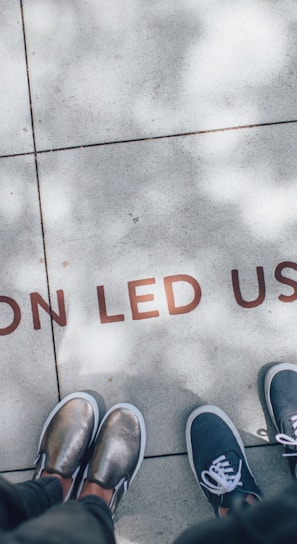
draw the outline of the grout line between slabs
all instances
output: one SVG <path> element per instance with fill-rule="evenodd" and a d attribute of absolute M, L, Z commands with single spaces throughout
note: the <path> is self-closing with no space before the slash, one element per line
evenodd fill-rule
<path fill-rule="evenodd" d="M 216 133 L 224 132 L 247 129 L 260 128 L 268 126 L 275 126 L 280 125 L 297 123 L 297 119 L 295 120 L 288 120 L 284 121 L 270 122 L 258 124 L 252 124 L 237 126 L 227 127 L 212 129 L 201 130 L 188 132 L 163 135 L 131 139 L 119 140 L 114 141 L 80 145 L 65 147 L 41 150 L 36 153 L 41 154 L 70 150 L 80 149 L 104 146 L 124 144 L 168 139 L 202 135 Z"/>
<path fill-rule="evenodd" d="M 26 472 L 30 472 L 36 468 L 34 467 L 29 467 L 31 468 L 25 467 L 27 468 L 12 469 L 0 471 L 0 474 L 8 474 L 13 473 Z"/>
<path fill-rule="evenodd" d="M 182 452 L 154 455 L 145 455 L 144 457 L 144 461 L 147 460 L 151 460 L 171 458 L 180 457 L 187 457 L 187 453 L 186 451 L 182 451 Z M 255 445 L 245 446 L 245 450 L 249 450 L 257 448 L 262 448 L 270 446 L 275 447 L 280 447 L 280 443 L 268 443 L 264 444 L 259 444 Z M 22 472 L 35 470 L 35 466 L 31 466 L 33 467 L 29 467 L 14 469 L 12 469 L 0 471 L 0 474 L 9 473 Z"/>
<path fill-rule="evenodd" d="M 188 456 L 186 451 L 182 451 L 180 452 L 163 454 L 155 455 L 148 455 L 143 458 L 147 460 L 154 459 L 159 459 L 177 457 L 184 457 Z M 272 446 L 273 447 L 278 447 L 281 445 L 278 443 L 274 443 L 268 442 L 270 443 L 261 444 L 257 444 L 249 445 L 245 446 L 245 450 L 250 450 L 258 448 L 263 448 Z"/>
<path fill-rule="evenodd" d="M 20 6 L 22 22 L 23 36 L 26 67 L 28 91 L 29 96 L 30 108 L 31 123 L 33 143 L 34 153 L 22 154 L 23 155 L 34 155 L 38 195 L 42 239 L 44 258 L 46 277 L 48 298 L 50 311 L 52 311 L 52 306 L 50 290 L 48 266 L 46 249 L 44 228 L 42 207 L 41 198 L 40 184 L 38 162 L 38 154 L 36 148 L 34 121 L 31 93 L 31 87 L 29 71 L 27 48 L 24 13 L 23 0 L 20 0 Z M 56 349 L 52 314 L 50 317 L 52 338 L 54 354 L 56 378 L 58 394 L 58 399 L 61 400 L 59 377 Z"/>
<path fill-rule="evenodd" d="M 149 141 L 159 140 L 183 137 L 194 136 L 239 130 L 261 128 L 269 126 L 276 126 L 297 123 L 297 120 L 289 120 L 263 123 L 243 125 L 196 131 L 181 133 L 162 135 L 150 137 L 137 138 L 133 139 L 118 140 L 107 142 L 98 142 L 98 143 L 69 146 L 55 148 L 39 150 L 36 149 L 35 140 L 34 125 L 32 115 L 31 116 L 34 148 L 34 152 L 26 152 L 4 155 L 0 155 L 0 159 L 10 158 L 24 156 L 33 155 L 37 158 L 37 155 L 70 150 L 82 149 L 105 146 L 116 145 Z M 29 82 L 28 64 L 27 65 L 27 70 L 28 86 Z M 31 93 L 30 95 L 30 107 L 32 112 Z M 25 42 L 25 30 L 23 26 L 24 38 Z M 26 64 L 27 62 L 27 52 L 26 54 Z M 22 0 L 20 0 L 21 4 Z"/>

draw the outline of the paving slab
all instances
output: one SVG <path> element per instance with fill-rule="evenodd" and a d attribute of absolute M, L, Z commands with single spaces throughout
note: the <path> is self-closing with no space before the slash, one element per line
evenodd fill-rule
<path fill-rule="evenodd" d="M 1 74 L 0 85 L 0 116 L 1 120 L 0 131 L 0 156 L 33 151 L 33 146 L 28 86 L 27 79 L 26 64 L 21 13 L 19 0 L 0 0 L 0 8 L 1 12 L 0 29 L 1 40 L 0 47 L 0 70 Z"/>
<path fill-rule="evenodd" d="M 0 298 L 1 381 L 0 386 L 1 410 L 1 443 L 0 466 L 1 470 L 23 469 L 31 466 L 36 454 L 37 443 L 42 424 L 48 412 L 57 401 L 57 386 L 50 319 L 48 315 L 44 316 L 41 330 L 34 330 L 30 294 L 38 291 L 47 301 L 47 283 L 45 269 L 39 205 L 34 158 L 30 156 L 0 159 L 0 227 L 1 231 L 0 252 L 1 263 L 0 278 L 1 287 Z"/>
<path fill-rule="evenodd" d="M 29 469 L 27 470 L 22 470 L 7 472 L 0 472 L 0 476 L 4 478 L 8 481 L 14 484 L 19 483 L 25 482 L 31 480 L 32 480 L 34 472 L 34 471 Z"/>
<path fill-rule="evenodd" d="M 189 466 L 187 455 L 180 455 L 159 458 L 145 459 L 127 494 L 123 498 L 118 508 L 115 520 L 115 531 L 118 544 L 169 544 L 184 530 L 201 521 L 215 518 L 212 508 L 208 503 L 196 482 Z M 262 446 L 247 449 L 247 456 L 252 470 L 262 491 L 266 497 L 272 496 L 280 491 L 291 482 L 287 462 L 282 456 L 282 446 Z M 33 477 L 33 471 L 3 473 L 1 475 L 13 483 L 25 481 Z"/>
<path fill-rule="evenodd" d="M 295 99 L 296 93 L 296 49 L 295 28 L 297 17 L 297 7 L 290 1 L 268 3 L 263 0 L 230 2 L 223 3 L 218 0 L 192 0 L 152 2 L 137 0 L 100 0 L 87 0 L 82 3 L 74 0 L 24 0 L 25 25 L 37 145 L 38 149 L 44 149 L 172 134 L 241 125 L 277 122 L 296 119 Z"/>
<path fill-rule="evenodd" d="M 245 445 L 265 444 L 275 436 L 262 405 L 262 367 L 272 361 L 296 361 L 295 309 L 296 289 L 296 155 L 294 145 L 297 135 L 297 126 L 288 125 L 97 147 L 40 154 L 38 158 L 41 186 L 41 194 L 52 301 L 61 323 L 54 323 L 61 391 L 64 395 L 78 388 L 94 388 L 103 396 L 107 407 L 119 401 L 135 402 L 144 413 L 148 429 L 147 456 L 185 452 L 184 425 L 189 412 L 202 402 L 220 405 L 243 432 Z M 61 305 L 64 297 L 65 316 Z"/>
<path fill-rule="evenodd" d="M 189 467 L 187 456 L 174 456 L 174 457 L 147 459 L 143 464 L 127 495 L 123 499 L 119 507 L 118 517 L 115 521 L 117 540 L 120 544 L 156 544 L 161 542 L 169 544 L 184 530 L 204 520 L 214 518 L 213 511 L 197 484 Z M 281 456 L 282 448 L 270 446 L 249 448 L 247 454 L 250 465 L 265 496 L 271 496 L 280 491 L 291 482 L 286 462 Z"/>

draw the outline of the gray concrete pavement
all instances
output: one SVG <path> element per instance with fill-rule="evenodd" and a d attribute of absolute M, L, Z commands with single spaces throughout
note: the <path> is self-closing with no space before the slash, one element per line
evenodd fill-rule
<path fill-rule="evenodd" d="M 212 515 L 188 468 L 184 435 L 185 422 L 191 410 L 202 403 L 219 404 L 238 426 L 263 492 L 274 492 L 291 480 L 263 402 L 263 378 L 266 366 L 275 360 L 297 363 L 295 326 L 296 282 L 297 161 L 296 148 L 296 7 L 289 0 L 281 3 L 192 0 L 158 2 L 74 0 L 1 0 L 0 84 L 0 209 L 1 245 L 0 341 L 2 349 L 1 410 L 1 471 L 14 480 L 26 478 L 30 473 L 43 420 L 59 398 L 77 389 L 92 388 L 102 396 L 102 409 L 124 400 L 135 403 L 145 415 L 148 435 L 146 457 L 142 468 L 120 508 L 117 530 L 119 544 L 168 542 L 188 525 Z"/>

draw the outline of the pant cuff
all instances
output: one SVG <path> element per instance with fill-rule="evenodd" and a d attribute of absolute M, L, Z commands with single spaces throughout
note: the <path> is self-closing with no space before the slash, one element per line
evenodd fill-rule
<path fill-rule="evenodd" d="M 114 533 L 114 526 L 112 514 L 110 509 L 107 505 L 103 499 L 95 495 L 88 495 L 78 500 L 93 514 L 93 515 L 105 523 L 106 526 Z"/>

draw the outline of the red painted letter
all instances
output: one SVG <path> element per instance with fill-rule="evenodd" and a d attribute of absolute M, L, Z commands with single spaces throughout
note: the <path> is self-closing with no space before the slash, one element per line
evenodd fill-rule
<path fill-rule="evenodd" d="M 6 303 L 10 306 L 12 310 L 14 315 L 12 323 L 8 327 L 2 328 L 0 330 L 0 335 L 4 336 L 9 334 L 15 331 L 15 330 L 18 326 L 21 320 L 21 311 L 19 306 L 15 300 L 9 297 L 5 296 L 0 296 L 0 302 Z"/>
<path fill-rule="evenodd" d="M 155 310 L 144 312 L 138 312 L 138 304 L 142 302 L 148 302 L 154 300 L 154 294 L 138 295 L 136 293 L 136 287 L 138 286 L 155 284 L 155 278 L 146 278 L 148 279 L 139 280 L 128 282 L 128 288 L 131 308 L 132 314 L 132 319 L 135 320 L 157 317 L 159 316 L 159 311 Z"/>
<path fill-rule="evenodd" d="M 282 275 L 282 270 L 285 268 L 292 268 L 293 270 L 297 270 L 297 264 L 293 262 L 287 261 L 281 263 L 276 267 L 275 274 L 275 278 L 281 283 L 288 285 L 294 289 L 294 292 L 290 295 L 281 295 L 278 297 L 280 301 L 287 302 L 291 302 L 297 299 L 297 281 L 295 281 Z"/>
<path fill-rule="evenodd" d="M 32 311 L 33 319 L 34 329 L 37 330 L 41 328 L 39 313 L 38 304 L 51 316 L 53 320 L 61 326 L 65 326 L 67 322 L 66 317 L 65 307 L 64 294 L 63 290 L 58 290 L 57 293 L 58 304 L 59 310 L 59 315 L 51 309 L 47 303 L 41 296 L 38 292 L 30 293 Z"/>
<path fill-rule="evenodd" d="M 115 322 L 122 321 L 126 320 L 123 314 L 119 314 L 111 316 L 107 316 L 106 305 L 104 289 L 104 286 L 97 286 L 97 293 L 99 308 L 100 319 L 101 323 L 110 323 Z"/>
<path fill-rule="evenodd" d="M 164 277 L 164 284 L 167 301 L 168 309 L 170 315 L 182 314 L 190 312 L 196 308 L 200 302 L 202 293 L 200 286 L 196 279 L 191 276 L 183 274 Z M 194 291 L 194 298 L 191 303 L 186 305 L 177 307 L 175 304 L 174 294 L 173 291 L 172 284 L 179 281 L 187 282 L 193 287 Z"/>
<path fill-rule="evenodd" d="M 265 290 L 265 286 L 264 271 L 263 267 L 256 267 L 257 274 L 259 291 L 259 295 L 255 300 L 251 301 L 245 301 L 242 297 L 239 284 L 239 279 L 238 270 L 232 270 L 231 275 L 232 273 L 232 281 L 233 289 L 236 301 L 241 306 L 245 308 L 252 308 L 262 304 L 265 298 L 266 291 Z"/>

